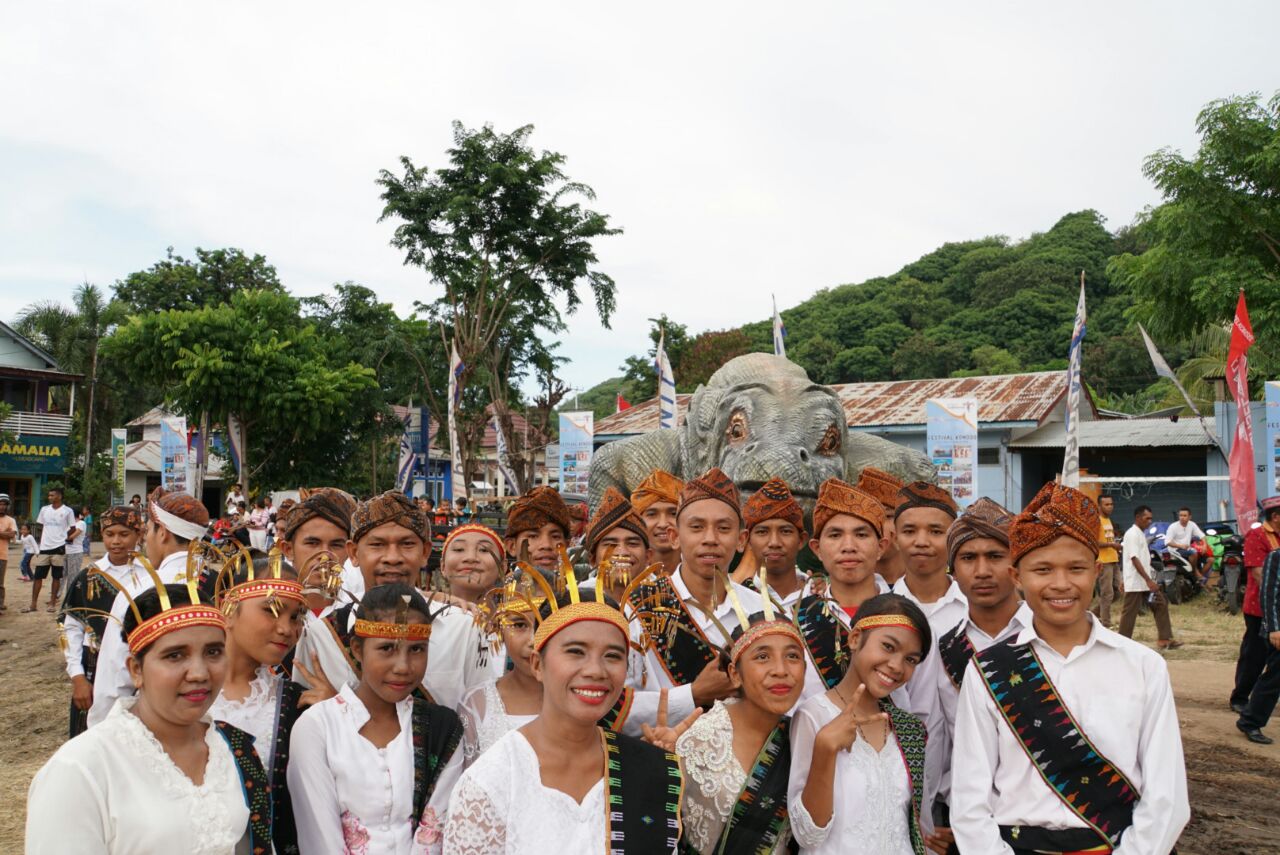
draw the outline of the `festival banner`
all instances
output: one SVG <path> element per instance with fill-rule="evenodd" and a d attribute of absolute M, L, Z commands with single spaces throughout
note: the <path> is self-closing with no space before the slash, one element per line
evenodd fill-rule
<path fill-rule="evenodd" d="M 930 398 L 926 403 L 927 442 L 928 452 L 933 464 L 938 468 L 938 485 L 951 492 L 958 505 L 964 509 L 976 499 L 977 480 L 978 426 L 978 401 L 971 398 Z"/>
<path fill-rule="evenodd" d="M 660 334 L 655 360 L 658 383 L 659 429 L 676 429 L 678 421 L 678 403 L 676 395 L 676 386 L 671 365 L 665 350 L 665 331 Z"/>
<path fill-rule="evenodd" d="M 176 416 L 161 418 L 161 485 L 166 492 L 188 492 L 187 447 L 186 417 Z"/>
<path fill-rule="evenodd" d="M 1250 406 L 1247 351 L 1253 345 L 1255 338 L 1251 327 L 1243 290 L 1241 290 L 1233 323 L 1226 367 L 1227 386 L 1231 389 L 1237 408 L 1236 429 L 1229 456 L 1229 481 L 1236 514 L 1238 531 L 1248 531 L 1258 517 L 1253 441 L 1252 416 Z"/>
<path fill-rule="evenodd" d="M 559 491 L 563 494 L 587 495 L 593 450 L 594 416 L 592 411 L 577 412 L 563 412 L 559 414 L 560 469 L 559 478 Z"/>
<path fill-rule="evenodd" d="M 123 428 L 111 430 L 112 491 L 112 505 L 121 505 L 125 503 L 126 473 L 127 430 Z"/>
<path fill-rule="evenodd" d="M 1267 482 L 1269 495 L 1280 495 L 1280 381 L 1268 381 L 1265 385 L 1266 436 L 1267 440 L 1266 452 L 1268 477 Z"/>
<path fill-rule="evenodd" d="M 1079 407 L 1081 394 L 1082 346 L 1086 331 L 1086 306 L 1084 272 L 1081 271 L 1080 293 L 1069 351 L 1069 363 L 1067 379 L 1067 401 L 1065 417 L 1065 442 L 1064 461 L 1061 479 L 1061 484 L 1074 488 L 1079 488 Z"/>

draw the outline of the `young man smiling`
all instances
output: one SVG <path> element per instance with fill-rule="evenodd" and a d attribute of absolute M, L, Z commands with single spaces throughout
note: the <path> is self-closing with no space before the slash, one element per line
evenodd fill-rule
<path fill-rule="evenodd" d="M 1088 611 L 1098 573 L 1098 511 L 1093 501 L 1075 489 L 1050 483 L 1012 523 L 1009 538 L 1014 577 L 1033 615 L 1031 626 L 975 655 L 966 670 L 956 714 L 954 768 L 963 772 L 952 777 L 951 820 L 956 843 L 965 855 L 1075 851 L 1168 853 L 1190 817 L 1182 745 L 1167 667 L 1160 655 L 1105 628 Z"/>
<path fill-rule="evenodd" d="M 520 559 L 527 549 L 529 562 L 549 579 L 554 577 L 560 563 L 559 548 L 568 545 L 570 535 L 571 515 L 568 507 L 558 492 L 551 487 L 539 486 L 526 493 L 513 502 L 509 510 L 505 535 L 506 554 Z"/>
<path fill-rule="evenodd" d="M 666 574 L 673 573 L 678 565 L 680 558 L 676 519 L 680 493 L 684 485 L 681 480 L 663 470 L 654 470 L 631 492 L 630 501 L 648 531 L 654 561 L 662 564 Z"/>
<path fill-rule="evenodd" d="M 804 545 L 806 535 L 802 510 L 784 481 L 773 477 L 748 499 L 743 508 L 743 514 L 748 536 L 748 543 L 758 566 L 763 567 L 771 595 L 789 611 L 800 598 L 808 577 L 797 569 L 797 557 Z"/>
<path fill-rule="evenodd" d="M 935 637 L 939 637 L 956 625 L 967 613 L 967 605 L 963 594 L 948 573 L 947 531 L 957 515 L 957 507 L 949 492 L 921 480 L 904 486 L 899 494 L 899 503 L 895 515 L 895 528 L 898 550 L 905 557 L 906 575 L 894 585 L 893 591 L 915 602 L 926 615 Z"/>

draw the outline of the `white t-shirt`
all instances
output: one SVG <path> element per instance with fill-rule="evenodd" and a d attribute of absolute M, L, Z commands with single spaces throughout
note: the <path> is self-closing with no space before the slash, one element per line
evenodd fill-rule
<path fill-rule="evenodd" d="M 1169 525 L 1165 534 L 1165 544 L 1182 544 L 1184 549 L 1195 539 L 1203 540 L 1205 537 L 1204 533 L 1194 521 L 1190 521 L 1185 526 L 1180 522 L 1175 522 Z"/>
<path fill-rule="evenodd" d="M 24 554 L 33 554 L 37 552 L 39 548 L 38 544 L 34 536 L 29 534 L 22 537 L 21 541 Z"/>
<path fill-rule="evenodd" d="M 1144 531 L 1135 524 L 1126 531 L 1122 543 L 1122 569 L 1125 593 L 1149 591 L 1147 583 L 1133 566 L 1132 557 L 1137 557 L 1149 576 L 1154 578 L 1148 542 Z"/>
<path fill-rule="evenodd" d="M 67 533 L 76 526 L 76 514 L 70 507 L 65 504 L 56 509 L 51 505 L 43 506 L 38 515 L 37 522 L 43 526 L 39 544 L 41 551 L 52 549 L 65 546 L 67 541 Z"/>

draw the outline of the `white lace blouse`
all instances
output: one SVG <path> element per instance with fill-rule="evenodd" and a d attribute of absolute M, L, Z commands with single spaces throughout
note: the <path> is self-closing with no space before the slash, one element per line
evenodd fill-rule
<path fill-rule="evenodd" d="M 265 769 L 270 777 L 274 760 L 274 751 L 281 684 L 284 678 L 266 665 L 259 667 L 251 684 L 249 695 L 239 700 L 230 700 L 221 692 L 208 712 L 214 720 L 226 722 L 254 736 L 254 746 Z"/>
<path fill-rule="evenodd" d="M 28 794 L 25 851 L 31 855 L 92 852 L 110 855 L 150 855 L 161 852 L 180 852 L 186 855 L 229 855 L 248 851 L 248 810 L 241 781 L 228 745 L 206 715 L 208 757 L 202 784 L 197 786 L 171 759 L 149 728 L 131 712 L 137 698 L 119 698 L 104 722 L 64 744 L 35 776 Z"/>
<path fill-rule="evenodd" d="M 605 852 L 604 778 L 599 779 L 580 803 L 564 792 L 541 785 L 540 766 L 534 749 L 520 731 L 512 731 L 496 742 L 464 772 L 451 800 L 444 835 L 445 855 L 544 855 L 552 851 L 569 855 Z"/>
<path fill-rule="evenodd" d="M 836 759 L 833 786 L 833 815 L 826 826 L 818 826 L 804 807 L 802 797 L 812 760 L 814 740 L 818 731 L 840 713 L 840 709 L 824 695 L 816 695 L 804 702 L 794 715 L 791 731 L 792 762 L 788 794 L 788 806 L 792 831 L 804 854 L 823 855 L 851 852 L 873 852 L 879 855 L 912 855 L 913 849 L 909 831 L 911 789 L 905 761 L 892 730 L 879 752 L 860 737 Z"/>
<path fill-rule="evenodd" d="M 462 721 L 464 731 L 462 744 L 465 765 L 470 766 L 480 754 L 486 751 L 509 732 L 534 720 L 538 714 L 516 715 L 508 714 L 495 682 L 489 682 L 473 689 L 465 696 L 458 711 Z"/>

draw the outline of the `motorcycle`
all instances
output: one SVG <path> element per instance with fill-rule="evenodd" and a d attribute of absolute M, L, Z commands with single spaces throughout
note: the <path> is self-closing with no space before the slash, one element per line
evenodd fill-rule
<path fill-rule="evenodd" d="M 1191 565 L 1188 559 L 1181 555 L 1177 550 L 1167 547 L 1164 540 L 1165 533 L 1170 523 L 1153 523 L 1147 530 L 1147 538 L 1153 553 L 1153 568 L 1156 573 L 1156 579 L 1170 604 L 1177 605 L 1203 591 L 1203 582 Z"/>
<path fill-rule="evenodd" d="M 1217 597 L 1219 604 L 1225 606 L 1232 615 L 1237 614 L 1243 606 L 1246 579 L 1244 574 L 1243 551 L 1243 538 L 1226 522 L 1208 523 L 1205 529 L 1206 539 L 1212 551 L 1214 564 L 1219 570 L 1220 574 L 1217 587 Z"/>

